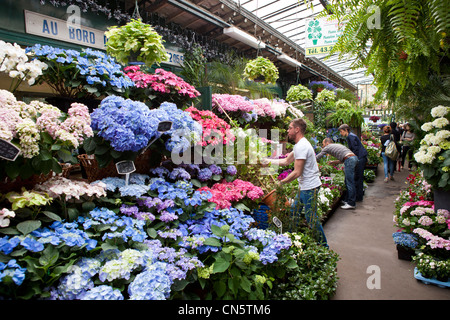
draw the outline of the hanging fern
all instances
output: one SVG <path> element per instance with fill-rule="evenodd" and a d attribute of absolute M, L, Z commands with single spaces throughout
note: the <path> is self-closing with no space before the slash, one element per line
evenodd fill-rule
<path fill-rule="evenodd" d="M 450 37 L 450 13 L 447 0 L 335 0 L 327 7 L 333 14 L 329 17 L 345 23 L 343 34 L 331 50 L 330 55 L 337 53 L 341 57 L 347 54 L 353 55 L 355 59 L 350 68 L 355 69 L 363 67 L 367 68 L 367 73 L 374 76 L 374 84 L 378 87 L 377 97 L 382 97 L 394 102 L 400 99 L 403 95 L 407 95 L 419 85 L 424 86 L 428 85 L 430 73 L 439 74 L 444 71 L 445 59 L 449 57 Z M 372 4 L 379 8 L 380 29 L 368 26 L 368 19 L 373 18 L 374 12 L 368 9 Z M 319 16 L 326 16 L 325 9 Z"/>

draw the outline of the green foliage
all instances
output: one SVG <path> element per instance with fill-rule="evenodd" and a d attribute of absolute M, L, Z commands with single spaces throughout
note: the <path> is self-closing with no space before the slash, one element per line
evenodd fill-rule
<path fill-rule="evenodd" d="M 250 251 L 251 247 L 246 247 L 244 241 L 234 238 L 236 237 L 228 232 L 230 227 L 227 225 L 220 227 L 215 225 L 211 225 L 211 230 L 216 237 L 207 238 L 203 244 L 215 247 L 222 247 L 222 249 L 208 256 L 205 262 L 206 267 L 199 271 L 199 282 L 201 287 L 206 293 L 205 299 L 266 299 L 270 288 L 272 288 L 274 278 L 268 277 L 265 273 L 263 264 L 259 260 L 258 254 Z"/>
<path fill-rule="evenodd" d="M 286 254 L 277 263 L 279 267 L 273 269 L 284 273 L 283 281 L 276 282 L 271 293 L 271 299 L 292 300 L 320 300 L 329 299 L 335 292 L 337 285 L 337 262 L 339 258 L 335 252 L 316 243 L 313 237 L 307 233 L 290 234 L 293 244 Z"/>
<path fill-rule="evenodd" d="M 355 69 L 362 67 L 367 67 L 367 74 L 372 74 L 378 90 L 377 98 L 386 98 L 392 102 L 396 101 L 404 95 L 409 95 L 416 85 L 426 87 L 429 83 L 429 74 L 440 74 L 448 63 L 449 51 L 450 13 L 448 9 L 448 1 L 442 0 L 414 0 L 410 1 L 396 0 L 391 1 L 373 0 L 352 1 L 348 0 L 333 3 L 327 7 L 333 13 L 330 17 L 346 23 L 343 34 L 329 54 L 339 53 L 341 57 L 345 54 L 352 54 L 357 58 L 350 68 Z M 374 15 L 379 12 L 380 28 L 371 25 Z M 378 11 L 371 10 L 374 5 L 378 7 Z"/>
<path fill-rule="evenodd" d="M 264 78 L 264 83 L 269 84 L 275 84 L 280 75 L 278 70 L 271 60 L 260 56 L 248 62 L 245 66 L 243 76 L 250 80 L 254 80 L 260 77 Z"/>
<path fill-rule="evenodd" d="M 287 92 L 287 93 L 286 101 L 295 102 L 293 101 L 311 100 L 312 98 L 312 94 L 311 90 L 307 88 L 307 87 L 300 84 L 296 85 L 292 85 Z"/>
<path fill-rule="evenodd" d="M 159 64 L 159 63 L 168 59 L 167 54 L 164 47 L 162 37 L 153 29 L 151 25 L 144 23 L 140 20 L 132 19 L 130 22 L 123 26 L 119 27 L 115 26 L 108 28 L 108 30 L 105 34 L 108 39 L 106 45 L 106 49 L 107 53 L 116 58 L 117 61 L 125 65 L 129 63 L 130 55 L 137 54 L 137 60 L 144 62 L 149 68 L 155 63 Z"/>
<path fill-rule="evenodd" d="M 360 126 L 364 121 L 363 110 L 357 106 L 352 105 L 350 108 L 342 108 L 338 109 L 333 113 L 327 117 L 331 125 L 338 128 L 341 124 L 347 124 L 351 127 L 356 128 Z"/>

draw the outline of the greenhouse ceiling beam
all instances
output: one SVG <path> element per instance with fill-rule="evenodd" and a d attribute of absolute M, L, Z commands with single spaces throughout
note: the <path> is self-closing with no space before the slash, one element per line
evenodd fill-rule
<path fill-rule="evenodd" d="M 221 3 L 225 5 L 232 10 L 239 13 L 243 16 L 249 21 L 253 23 L 263 29 L 267 31 L 271 34 L 277 37 L 295 50 L 301 53 L 305 58 L 305 50 L 300 46 L 287 37 L 269 24 L 257 17 L 246 9 L 239 5 L 235 2 L 230 0 L 217 0 Z M 328 67 L 324 63 L 319 60 L 315 59 L 311 59 L 312 63 L 315 63 L 318 67 L 323 69 L 330 75 L 338 79 L 333 80 L 327 76 L 324 75 L 317 72 L 319 77 L 325 78 L 329 81 L 341 86 L 347 86 L 356 91 L 356 87 L 351 83 Z"/>
<path fill-rule="evenodd" d="M 203 10 L 198 6 L 187 1 L 183 0 L 167 0 L 168 3 L 183 10 L 192 14 L 218 27 L 225 28 L 232 26 L 228 23 L 219 18 L 213 14 L 207 11 Z"/>

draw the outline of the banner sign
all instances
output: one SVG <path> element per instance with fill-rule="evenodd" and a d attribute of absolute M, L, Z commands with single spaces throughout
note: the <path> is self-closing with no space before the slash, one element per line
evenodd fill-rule
<path fill-rule="evenodd" d="M 339 30 L 338 20 L 332 20 L 328 21 L 327 18 L 322 18 L 320 19 L 307 19 L 305 26 L 306 30 L 305 45 L 305 55 L 308 56 L 321 55 L 325 55 L 329 53 L 334 45 L 342 34 L 343 33 L 342 28 Z"/>
<path fill-rule="evenodd" d="M 83 26 L 79 24 L 78 25 L 69 23 L 66 21 L 26 10 L 24 10 L 25 16 L 25 27 L 27 33 L 39 36 L 50 38 L 61 41 L 73 43 L 89 47 L 105 50 L 106 37 L 104 31 Z"/>

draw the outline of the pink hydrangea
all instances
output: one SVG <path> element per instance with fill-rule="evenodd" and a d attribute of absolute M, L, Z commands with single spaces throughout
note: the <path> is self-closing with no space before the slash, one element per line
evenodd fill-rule
<path fill-rule="evenodd" d="M 207 187 L 202 187 L 197 191 L 207 191 L 211 192 L 212 196 L 208 201 L 212 202 L 217 204 L 216 209 L 222 209 L 229 208 L 233 202 L 237 202 L 247 197 L 252 200 L 255 200 L 263 196 L 264 192 L 261 188 L 254 185 L 250 182 L 237 179 L 231 182 L 215 183 L 211 188 Z"/>
<path fill-rule="evenodd" d="M 202 140 L 201 142 L 202 146 L 213 145 L 217 145 L 221 143 L 227 145 L 231 142 L 235 140 L 235 136 L 231 131 L 230 125 L 212 112 L 207 110 L 199 110 L 192 106 L 186 109 L 185 111 L 190 113 L 191 117 L 202 125 Z"/>

